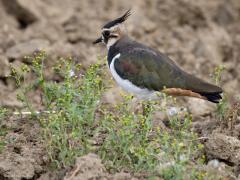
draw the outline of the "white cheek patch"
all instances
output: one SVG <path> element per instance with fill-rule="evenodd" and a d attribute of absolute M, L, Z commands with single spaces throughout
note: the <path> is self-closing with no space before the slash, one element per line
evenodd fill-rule
<path fill-rule="evenodd" d="M 106 45 L 108 50 L 113 44 L 115 44 L 118 39 L 116 38 L 109 38 L 107 44 Z"/>

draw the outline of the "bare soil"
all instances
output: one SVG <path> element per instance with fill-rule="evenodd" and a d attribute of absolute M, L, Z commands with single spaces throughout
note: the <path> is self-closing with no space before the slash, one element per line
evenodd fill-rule
<path fill-rule="evenodd" d="M 16 95 L 19 90 L 11 79 L 6 78 L 10 73 L 10 64 L 16 67 L 29 63 L 24 57 L 39 49 L 45 49 L 49 55 L 47 65 L 48 69 L 47 73 L 50 80 L 56 78 L 51 72 L 51 67 L 59 57 L 66 57 L 71 56 L 78 62 L 82 63 L 85 68 L 96 61 L 99 54 L 103 58 L 106 54 L 106 49 L 102 46 L 93 46 L 92 41 L 99 36 L 102 25 L 107 21 L 119 16 L 131 7 L 133 13 L 127 22 L 126 26 L 131 37 L 165 53 L 178 63 L 183 69 L 213 83 L 210 76 L 218 65 L 225 65 L 225 70 L 222 75 L 221 85 L 230 102 L 234 103 L 240 94 L 240 0 L 204 0 L 200 1 L 180 0 L 124 0 L 120 1 L 100 0 L 60 0 L 56 1 L 48 0 L 0 0 L 0 107 L 21 108 L 22 104 L 17 101 Z M 52 172 L 47 165 L 49 161 L 42 142 L 38 135 L 40 125 L 35 121 L 17 117 L 12 117 L 6 120 L 1 121 L 1 126 L 7 129 L 5 138 L 8 143 L 0 155 L 0 179 L 71 179 L 133 179 L 130 174 L 120 173 L 113 175 L 108 173 L 98 157 L 92 154 L 77 159 L 75 167 L 61 172 Z M 209 162 L 213 159 L 217 159 L 229 168 L 230 177 L 237 178 L 240 173 L 240 121 L 239 112 L 235 112 L 238 107 L 233 108 L 228 116 L 227 121 L 221 122 L 217 119 L 215 113 L 216 107 L 210 103 L 199 100 L 183 99 L 184 104 L 193 114 L 193 128 L 200 136 L 209 137 L 204 141 L 206 154 Z M 104 100 L 109 103 L 115 103 L 119 98 L 115 90 L 120 90 L 114 85 L 104 96 Z M 37 92 L 31 95 L 36 107 L 40 100 Z"/>

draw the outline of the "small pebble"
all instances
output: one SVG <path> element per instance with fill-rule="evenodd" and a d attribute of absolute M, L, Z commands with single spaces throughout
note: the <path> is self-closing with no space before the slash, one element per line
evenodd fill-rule
<path fill-rule="evenodd" d="M 217 159 L 214 159 L 208 162 L 208 166 L 210 166 L 214 168 L 218 168 L 220 163 L 219 162 Z"/>

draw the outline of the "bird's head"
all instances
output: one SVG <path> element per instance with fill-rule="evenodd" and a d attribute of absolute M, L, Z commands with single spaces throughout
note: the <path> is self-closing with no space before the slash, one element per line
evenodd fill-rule
<path fill-rule="evenodd" d="M 102 42 L 103 43 L 109 48 L 125 35 L 126 35 L 126 30 L 123 24 L 124 21 L 131 15 L 131 11 L 129 9 L 125 14 L 118 18 L 105 24 L 102 28 L 101 37 L 100 37 L 92 43 L 95 44 Z"/>

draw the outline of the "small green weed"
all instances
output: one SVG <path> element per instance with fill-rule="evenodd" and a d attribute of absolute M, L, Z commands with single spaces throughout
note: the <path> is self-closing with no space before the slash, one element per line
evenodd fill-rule
<path fill-rule="evenodd" d="M 229 106 L 227 97 L 224 93 L 223 98 L 217 105 L 217 113 L 221 121 L 224 119 L 226 114 L 228 110 L 228 106 Z M 217 66 L 214 71 L 213 75 L 212 75 L 216 85 L 219 85 L 221 81 L 221 77 L 223 72 L 225 69 L 225 67 L 221 65 L 219 66 Z"/>
<path fill-rule="evenodd" d="M 102 131 L 106 133 L 106 138 L 99 150 L 99 153 L 102 158 L 107 164 L 109 169 L 114 171 L 124 169 L 136 172 L 150 172 L 161 176 L 167 179 L 173 179 L 177 177 L 184 177 L 188 176 L 187 169 L 196 153 L 202 150 L 202 145 L 197 141 L 197 137 L 194 133 L 190 131 L 191 123 L 191 117 L 187 112 L 184 119 L 180 119 L 178 114 L 170 119 L 170 126 L 171 131 L 161 131 L 159 127 L 154 127 L 152 114 L 157 108 L 158 102 L 149 102 L 147 113 L 144 117 L 141 113 L 134 113 L 130 106 L 131 96 L 125 96 L 123 102 L 116 106 L 116 112 L 112 112 L 106 111 L 104 118 L 101 122 L 100 127 Z M 200 173 L 194 173 L 198 175 Z"/>
<path fill-rule="evenodd" d="M 0 108 L 0 154 L 4 148 L 6 144 L 4 140 L 5 135 L 7 134 L 7 130 L 4 128 L 2 128 L 2 120 L 7 117 L 8 111 L 6 108 Z"/>
<path fill-rule="evenodd" d="M 0 125 L 1 123 L 2 118 L 3 119 L 7 116 L 8 112 L 7 108 L 0 107 Z"/>
<path fill-rule="evenodd" d="M 61 69 L 58 69 L 64 78 L 63 82 L 58 84 L 53 82 L 49 83 L 45 82 L 44 79 L 40 79 L 42 89 L 44 90 L 44 101 L 50 112 L 54 112 L 56 113 L 51 113 L 46 117 L 41 119 L 41 123 L 43 127 L 43 131 L 44 138 L 47 143 L 48 150 L 50 158 L 57 163 L 58 167 L 69 165 L 72 163 L 76 156 L 80 156 L 87 153 L 91 150 L 91 145 L 90 140 L 93 135 L 93 131 L 95 124 L 95 112 L 100 102 L 99 100 L 102 94 L 104 88 L 103 87 L 102 79 L 100 77 L 101 71 L 98 64 L 90 66 L 83 77 L 72 76 L 70 72 L 75 71 L 75 72 L 79 71 L 78 66 L 74 67 L 70 59 L 68 60 L 62 60 L 60 65 Z"/>
<path fill-rule="evenodd" d="M 11 75 L 8 77 L 14 79 L 16 83 L 16 85 L 20 90 L 18 94 L 17 95 L 17 99 L 22 102 L 24 107 L 27 108 L 34 116 L 34 111 L 29 98 L 27 97 L 27 93 L 33 89 L 33 84 L 27 82 L 29 81 L 26 78 L 29 72 L 30 72 L 30 68 L 26 65 L 24 64 L 18 69 L 14 68 L 11 64 L 10 68 L 11 70 Z"/>
<path fill-rule="evenodd" d="M 6 143 L 2 140 L 0 140 L 0 153 L 2 153 L 2 152 L 5 147 Z"/>
<path fill-rule="evenodd" d="M 100 98 L 104 89 L 101 76 L 102 72 L 100 68 L 100 64 L 97 64 L 90 66 L 84 75 L 78 74 L 74 74 L 80 71 L 81 66 L 74 64 L 71 58 L 67 59 L 60 59 L 59 62 L 54 69 L 56 73 L 63 77 L 63 81 L 59 83 L 51 81 L 46 81 L 44 74 L 44 61 L 47 55 L 43 52 L 39 52 L 33 58 L 29 57 L 32 63 L 29 71 L 33 72 L 36 79 L 32 84 L 25 83 L 22 73 L 17 73 L 17 70 L 13 69 L 12 77 L 15 78 L 17 85 L 23 86 L 23 90 L 19 96 L 19 98 L 32 113 L 36 115 L 29 100 L 26 95 L 28 92 L 37 88 L 41 89 L 43 93 L 42 102 L 48 112 L 48 113 L 40 115 L 40 122 L 42 126 L 42 135 L 46 145 L 47 151 L 52 162 L 58 166 L 56 167 L 64 167 L 71 164 L 76 157 L 88 153 L 91 149 L 90 139 L 93 135 L 93 131 L 95 124 L 95 112 L 100 102 Z"/>
<path fill-rule="evenodd" d="M 106 111 L 99 128 L 106 133 L 107 136 L 99 151 L 102 158 L 106 161 L 111 161 L 112 165 L 108 168 L 113 168 L 116 170 L 120 168 L 129 168 L 136 171 L 153 169 L 156 165 L 158 161 L 157 156 L 160 150 L 157 144 L 159 143 L 157 138 L 153 135 L 152 116 L 152 112 L 154 109 L 151 104 L 148 108 L 148 113 L 144 116 L 140 113 L 135 114 L 129 104 L 132 96 L 125 96 L 124 101 L 116 106 L 116 112 L 112 112 Z"/>
<path fill-rule="evenodd" d="M 5 141 L 5 136 L 7 135 L 8 131 L 8 129 L 1 127 L 0 128 L 0 154 L 2 152 L 5 147 L 5 146 L 7 143 Z"/>
<path fill-rule="evenodd" d="M 221 81 L 221 77 L 222 73 L 225 69 L 226 68 L 222 65 L 220 65 L 216 67 L 213 74 L 213 78 L 215 82 L 216 85 L 219 85 Z"/>

